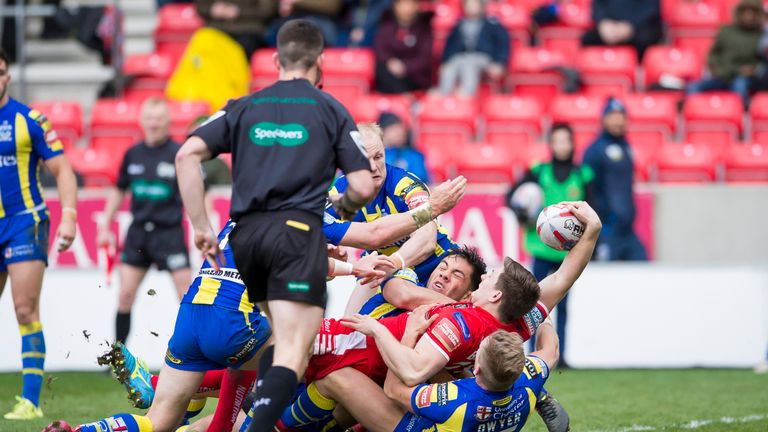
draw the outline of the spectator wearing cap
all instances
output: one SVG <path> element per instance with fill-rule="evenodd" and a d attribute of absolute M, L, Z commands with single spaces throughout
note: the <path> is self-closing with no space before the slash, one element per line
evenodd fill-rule
<path fill-rule="evenodd" d="M 761 0 L 741 0 L 735 8 L 733 23 L 721 27 L 710 50 L 708 58 L 708 65 L 710 77 L 690 84 L 686 90 L 690 94 L 715 90 L 731 90 L 741 95 L 745 108 L 748 104 L 750 93 L 758 64 L 760 60 L 759 48 L 760 40 L 763 34 L 763 25 L 764 19 L 763 4 Z"/>
<path fill-rule="evenodd" d="M 458 22 L 451 32 L 446 42 L 440 67 L 439 86 L 440 93 L 444 95 L 451 95 L 458 84 L 460 96 L 475 96 L 483 74 L 494 81 L 502 78 L 510 57 L 510 39 L 506 30 L 495 17 L 486 16 L 486 0 L 463 0 L 464 18 Z"/>
<path fill-rule="evenodd" d="M 432 29 L 430 23 L 433 13 L 419 12 L 419 2 L 415 0 L 394 0 L 391 11 L 385 14 L 375 37 L 374 48 L 376 60 L 376 69 L 375 86 L 376 90 L 382 93 L 403 93 L 427 89 L 431 86 L 432 66 L 432 48 L 433 42 Z"/>
<path fill-rule="evenodd" d="M 429 178 L 425 163 L 425 159 L 423 154 L 412 147 L 408 128 L 399 116 L 390 112 L 383 112 L 379 117 L 378 122 L 383 132 L 383 140 L 386 150 L 386 163 L 393 166 L 403 169 L 415 175 L 425 183 L 429 183 Z"/>
<path fill-rule="evenodd" d="M 586 46 L 601 45 L 632 45 L 638 53 L 638 58 L 642 59 L 644 52 L 648 47 L 661 41 L 662 35 L 662 25 L 660 0 L 592 0 L 592 17 L 595 27 L 587 31 L 582 37 L 582 45 Z"/>
<path fill-rule="evenodd" d="M 603 227 L 597 249 L 598 260 L 623 261 L 642 261 L 647 260 L 646 252 L 634 231 L 634 224 L 636 213 L 633 193 L 634 167 L 630 146 L 626 138 L 627 117 L 626 108 L 619 99 L 610 98 L 607 102 L 602 115 L 602 132 L 587 149 L 583 159 L 583 164 L 590 167 L 595 174 L 590 203 L 597 212 L 603 222 Z"/>

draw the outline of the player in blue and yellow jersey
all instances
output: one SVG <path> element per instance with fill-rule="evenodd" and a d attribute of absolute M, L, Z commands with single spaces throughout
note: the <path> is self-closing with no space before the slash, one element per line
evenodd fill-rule
<path fill-rule="evenodd" d="M 49 215 L 39 180 L 40 164 L 44 163 L 56 178 L 62 210 L 61 223 L 57 230 L 58 250 L 63 251 L 70 247 L 76 235 L 76 200 L 77 186 L 75 176 L 63 152 L 62 143 L 44 115 L 9 97 L 8 90 L 10 80 L 8 59 L 4 51 L 0 50 L 0 295 L 10 275 L 15 311 L 22 339 L 23 391 L 12 411 L 5 415 L 5 419 L 26 420 L 42 417 L 39 398 L 43 376 L 46 351 L 39 311 L 39 304 L 43 275 L 47 262 L 49 242 Z"/>
<path fill-rule="evenodd" d="M 537 350 L 527 357 L 524 353 L 522 338 L 517 334 L 500 330 L 485 338 L 480 345 L 473 369 L 474 377 L 436 384 L 424 384 L 414 387 L 406 386 L 392 371 L 388 374 L 384 387 L 385 393 L 400 406 L 391 413 L 403 416 L 395 425 L 391 416 L 385 429 L 401 432 L 432 430 L 437 431 L 472 432 L 520 431 L 535 408 L 537 399 L 549 374 L 550 369 L 554 367 L 559 355 L 558 339 L 548 319 L 537 329 Z M 409 329 L 417 333 L 426 329 L 434 318 L 427 319 L 423 310 L 415 310 L 409 320 Z M 407 338 L 415 341 L 417 337 Z"/>

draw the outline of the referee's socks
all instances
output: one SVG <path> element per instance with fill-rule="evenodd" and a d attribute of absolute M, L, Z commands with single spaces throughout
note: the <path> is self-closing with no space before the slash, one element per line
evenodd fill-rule
<path fill-rule="evenodd" d="M 297 375 L 293 370 L 280 366 L 272 366 L 263 377 L 259 379 L 260 383 L 256 392 L 256 396 L 251 411 L 252 422 L 247 432 L 272 432 L 274 426 L 291 400 L 297 385 Z"/>

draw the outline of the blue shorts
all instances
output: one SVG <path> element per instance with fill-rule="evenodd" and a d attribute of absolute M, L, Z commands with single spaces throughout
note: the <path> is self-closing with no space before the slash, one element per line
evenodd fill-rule
<path fill-rule="evenodd" d="M 33 214 L 22 214 L 8 217 L 0 218 L 0 272 L 7 272 L 7 265 L 18 262 L 40 260 L 47 266 L 49 241 L 49 222 L 47 218 L 36 222 Z"/>
<path fill-rule="evenodd" d="M 253 357 L 271 336 L 271 329 L 266 317 L 259 312 L 246 313 L 213 305 L 182 303 L 177 316 L 174 333 L 169 342 L 165 360 L 167 365 L 176 369 L 190 371 L 203 371 L 226 368 L 238 368 Z"/>

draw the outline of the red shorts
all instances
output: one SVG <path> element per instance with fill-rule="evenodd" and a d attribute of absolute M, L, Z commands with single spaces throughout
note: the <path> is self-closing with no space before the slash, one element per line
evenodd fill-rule
<path fill-rule="evenodd" d="M 341 324 L 337 319 L 323 319 L 320 329 L 313 348 L 313 355 L 310 359 L 305 376 L 307 384 L 325 377 L 334 371 L 347 367 L 351 367 L 365 374 L 378 384 L 382 386 L 386 375 L 387 367 L 377 348 L 373 339 Z"/>

